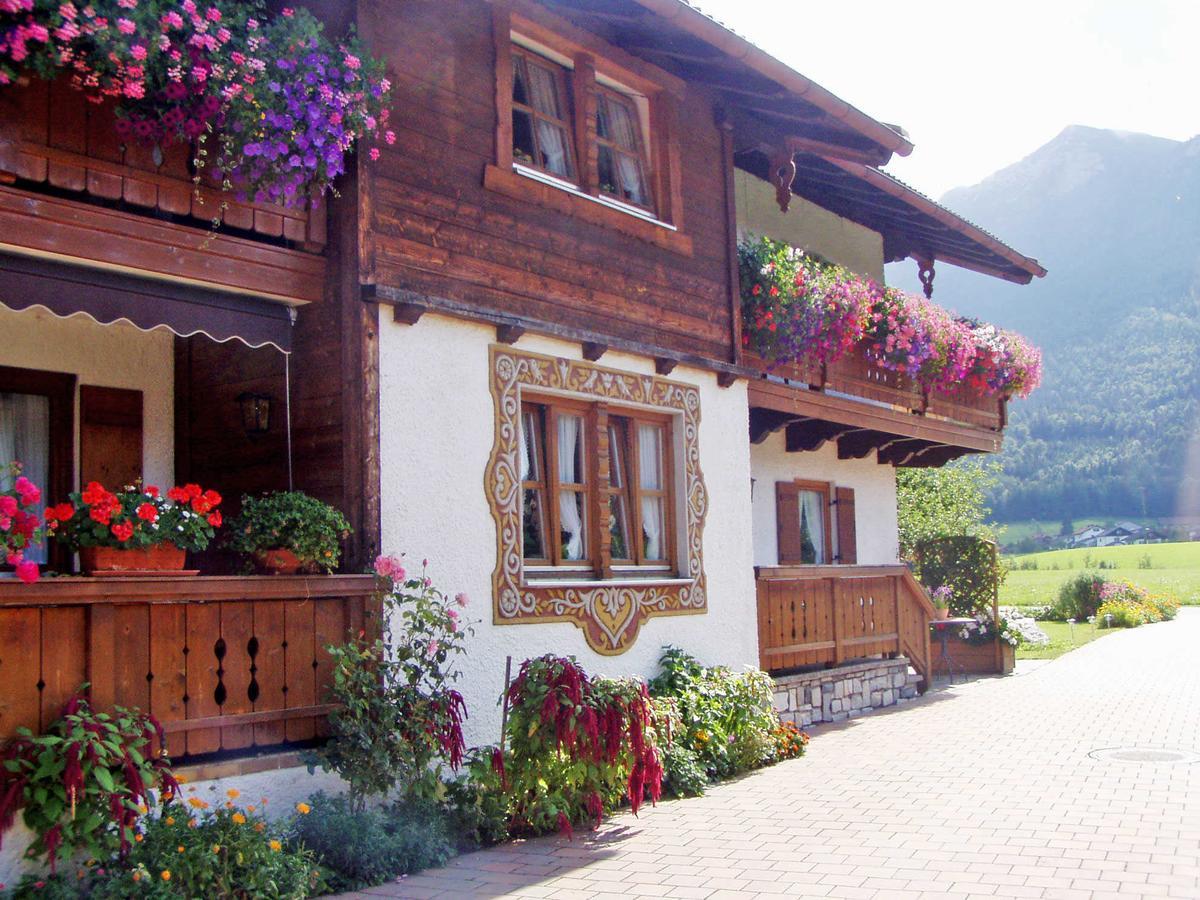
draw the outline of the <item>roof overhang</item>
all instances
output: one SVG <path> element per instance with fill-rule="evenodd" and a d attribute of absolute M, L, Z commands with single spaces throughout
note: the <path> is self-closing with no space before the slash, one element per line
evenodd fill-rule
<path fill-rule="evenodd" d="M 791 135 L 824 145 L 828 152 L 848 154 L 883 166 L 894 153 L 906 157 L 914 147 L 904 134 L 862 112 L 684 0 L 540 0 L 541 4 L 627 52 L 643 58 L 689 82 L 710 89 L 738 114 L 738 131 L 748 135 L 738 142 L 745 146 L 766 134 L 781 147 Z"/>

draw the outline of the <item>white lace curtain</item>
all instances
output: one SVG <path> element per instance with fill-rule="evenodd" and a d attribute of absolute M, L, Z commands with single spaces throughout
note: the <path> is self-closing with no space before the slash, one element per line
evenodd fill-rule
<path fill-rule="evenodd" d="M 537 132 L 538 146 L 543 158 L 541 164 L 551 173 L 565 177 L 570 176 L 566 135 L 560 126 L 540 118 L 536 118 L 535 127 Z M 559 120 L 563 119 L 559 105 L 557 84 L 554 75 L 537 65 L 529 65 L 527 69 L 530 83 L 531 104 L 538 112 Z"/>
<path fill-rule="evenodd" d="M 661 429 L 655 425 L 638 424 L 638 459 L 640 478 L 640 487 L 644 490 L 658 491 L 662 489 L 661 457 Z M 663 518 L 662 497 L 644 495 L 641 499 L 642 528 L 644 539 L 644 555 L 646 559 L 663 559 Z"/>
<path fill-rule="evenodd" d="M 23 465 L 23 474 L 43 491 L 43 502 L 36 507 L 39 515 L 44 508 L 49 470 L 49 399 L 43 396 L 17 393 L 0 393 L 0 466 L 5 466 L 12 461 L 20 461 Z M 47 558 L 45 543 L 36 545 L 25 552 L 25 559 L 44 564 Z M 3 488 L 10 488 L 9 479 L 5 478 Z"/>
<path fill-rule="evenodd" d="M 565 484 L 583 484 L 584 478 L 578 466 L 582 454 L 579 447 L 583 419 L 577 416 L 559 415 L 557 419 L 558 425 L 558 454 L 559 482 Z M 567 537 L 564 543 L 563 558 L 570 560 L 584 559 L 584 527 L 578 500 L 582 495 L 574 491 L 562 490 L 559 497 L 560 527 Z"/>
<path fill-rule="evenodd" d="M 607 112 L 609 131 L 612 140 L 621 148 L 631 154 L 639 153 L 636 127 L 630 110 L 621 104 L 605 98 L 603 105 Z M 635 203 L 645 203 L 640 167 L 636 157 L 617 152 L 615 162 L 622 189 L 627 197 Z"/>
<path fill-rule="evenodd" d="M 814 558 L 812 562 L 816 564 L 823 564 L 827 560 L 825 546 L 823 497 L 820 493 L 812 491 L 802 491 L 800 495 L 801 507 L 801 533 L 811 544 L 814 550 Z"/>

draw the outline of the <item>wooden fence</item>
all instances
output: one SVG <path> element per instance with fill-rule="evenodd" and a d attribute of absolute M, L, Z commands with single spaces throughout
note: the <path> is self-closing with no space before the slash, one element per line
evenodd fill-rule
<path fill-rule="evenodd" d="M 756 569 L 760 667 L 770 672 L 820 665 L 834 666 L 850 659 L 879 655 L 905 654 L 928 687 L 932 678 L 929 625 L 935 611 L 927 595 L 905 566 L 807 566 L 799 567 L 761 567 Z"/>
<path fill-rule="evenodd" d="M 372 576 L 289 576 L 107 579 L 81 578 L 45 579 L 32 587 L 9 581 L 0 582 L 0 741 L 12 736 L 20 725 L 38 732 L 56 719 L 63 703 L 82 683 L 89 682 L 92 701 L 99 708 L 136 707 L 157 717 L 167 730 L 169 752 L 177 759 L 224 751 L 248 751 L 321 737 L 326 731 L 326 688 L 331 667 L 325 647 L 376 626 Z"/>

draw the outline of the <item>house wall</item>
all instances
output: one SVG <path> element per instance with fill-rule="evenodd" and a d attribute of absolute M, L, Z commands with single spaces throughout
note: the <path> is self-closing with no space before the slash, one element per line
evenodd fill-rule
<path fill-rule="evenodd" d="M 461 664 L 465 677 L 459 684 L 471 711 L 467 727 L 468 743 L 496 742 L 501 712 L 496 704 L 504 685 L 505 656 L 513 656 L 514 670 L 524 659 L 549 652 L 575 655 L 588 671 L 611 675 L 632 674 L 653 675 L 663 645 L 682 646 L 708 664 L 751 665 L 757 661 L 756 617 L 750 534 L 749 457 L 746 435 L 747 400 L 744 383 L 719 389 L 714 375 L 685 367 L 674 369 L 669 378 L 698 385 L 701 397 L 700 460 L 709 499 L 703 546 L 709 605 L 706 614 L 648 619 L 632 648 L 620 656 L 602 656 L 589 649 L 579 628 L 569 623 L 493 625 L 491 587 L 496 558 L 496 531 L 484 487 L 484 473 L 494 441 L 493 399 L 490 392 L 488 347 L 495 341 L 495 329 L 426 313 L 414 326 L 394 324 L 385 308 L 379 321 L 380 343 L 382 502 L 382 548 L 389 553 L 406 553 L 410 569 L 428 557 L 433 582 L 451 594 L 463 590 L 471 597 L 467 618 L 476 622 Z M 575 359 L 581 358 L 579 345 L 526 335 L 516 349 Z M 653 375 L 653 361 L 610 352 L 599 365 Z"/>
<path fill-rule="evenodd" d="M 735 172 L 735 194 L 739 232 L 769 237 L 789 243 L 883 283 L 883 240 L 879 233 L 835 214 L 797 196 L 791 198 L 788 212 L 784 213 L 779 209 L 774 188 L 766 182 L 738 168 Z"/>
<path fill-rule="evenodd" d="M 394 89 L 390 126 L 398 137 L 394 146 L 383 145 L 379 162 L 363 165 L 371 184 L 370 218 L 363 255 L 364 280 L 479 307 L 728 362 L 732 344 L 724 153 L 711 97 L 689 85 L 678 102 L 679 166 L 683 212 L 680 232 L 692 241 L 691 255 L 532 201 L 542 186 L 530 179 L 529 197 L 513 198 L 483 186 L 485 168 L 496 163 L 496 82 L 491 3 L 469 0 L 455 3 L 453 16 L 441 0 L 378 0 L 360 9 L 359 30 L 388 61 Z"/>
<path fill-rule="evenodd" d="M 173 336 L 165 330 L 146 332 L 124 323 L 103 326 L 82 315 L 63 319 L 37 307 L 17 312 L 0 306 L 0 331 L 5 338 L 0 347 L 0 365 L 74 374 L 78 377 L 75 402 L 75 476 L 78 480 L 79 416 L 78 385 L 91 385 L 143 391 L 143 474 L 146 482 L 166 486 L 174 483 L 173 385 Z"/>
<path fill-rule="evenodd" d="M 773 433 L 762 444 L 750 446 L 750 466 L 753 480 L 753 527 L 754 565 L 773 566 L 778 564 L 775 482 L 799 479 L 830 482 L 836 486 L 852 488 L 855 492 L 857 555 L 859 565 L 895 564 L 898 560 L 898 525 L 896 501 L 896 480 L 894 466 L 877 464 L 874 451 L 866 458 L 858 460 L 838 460 L 836 443 L 830 442 L 815 451 L 786 452 L 784 431 Z"/>

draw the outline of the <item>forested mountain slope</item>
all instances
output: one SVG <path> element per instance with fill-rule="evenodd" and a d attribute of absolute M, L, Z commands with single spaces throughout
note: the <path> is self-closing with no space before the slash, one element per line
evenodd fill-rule
<path fill-rule="evenodd" d="M 1073 126 L 1028 157 L 973 186 L 954 189 L 943 198 L 945 205 L 1039 259 L 1050 273 L 1030 286 L 1012 285 L 947 266 L 938 267 L 934 298 L 944 306 L 1021 331 L 1041 346 L 1045 355 L 1044 386 L 1026 401 L 1014 401 L 1004 454 L 1005 475 L 992 500 L 1000 520 L 1097 515 L 1171 515 L 1194 511 L 1178 509 L 1186 479 L 1200 480 L 1200 136 L 1187 142 Z M 911 264 L 889 267 L 889 280 L 912 291 L 916 282 Z"/>

